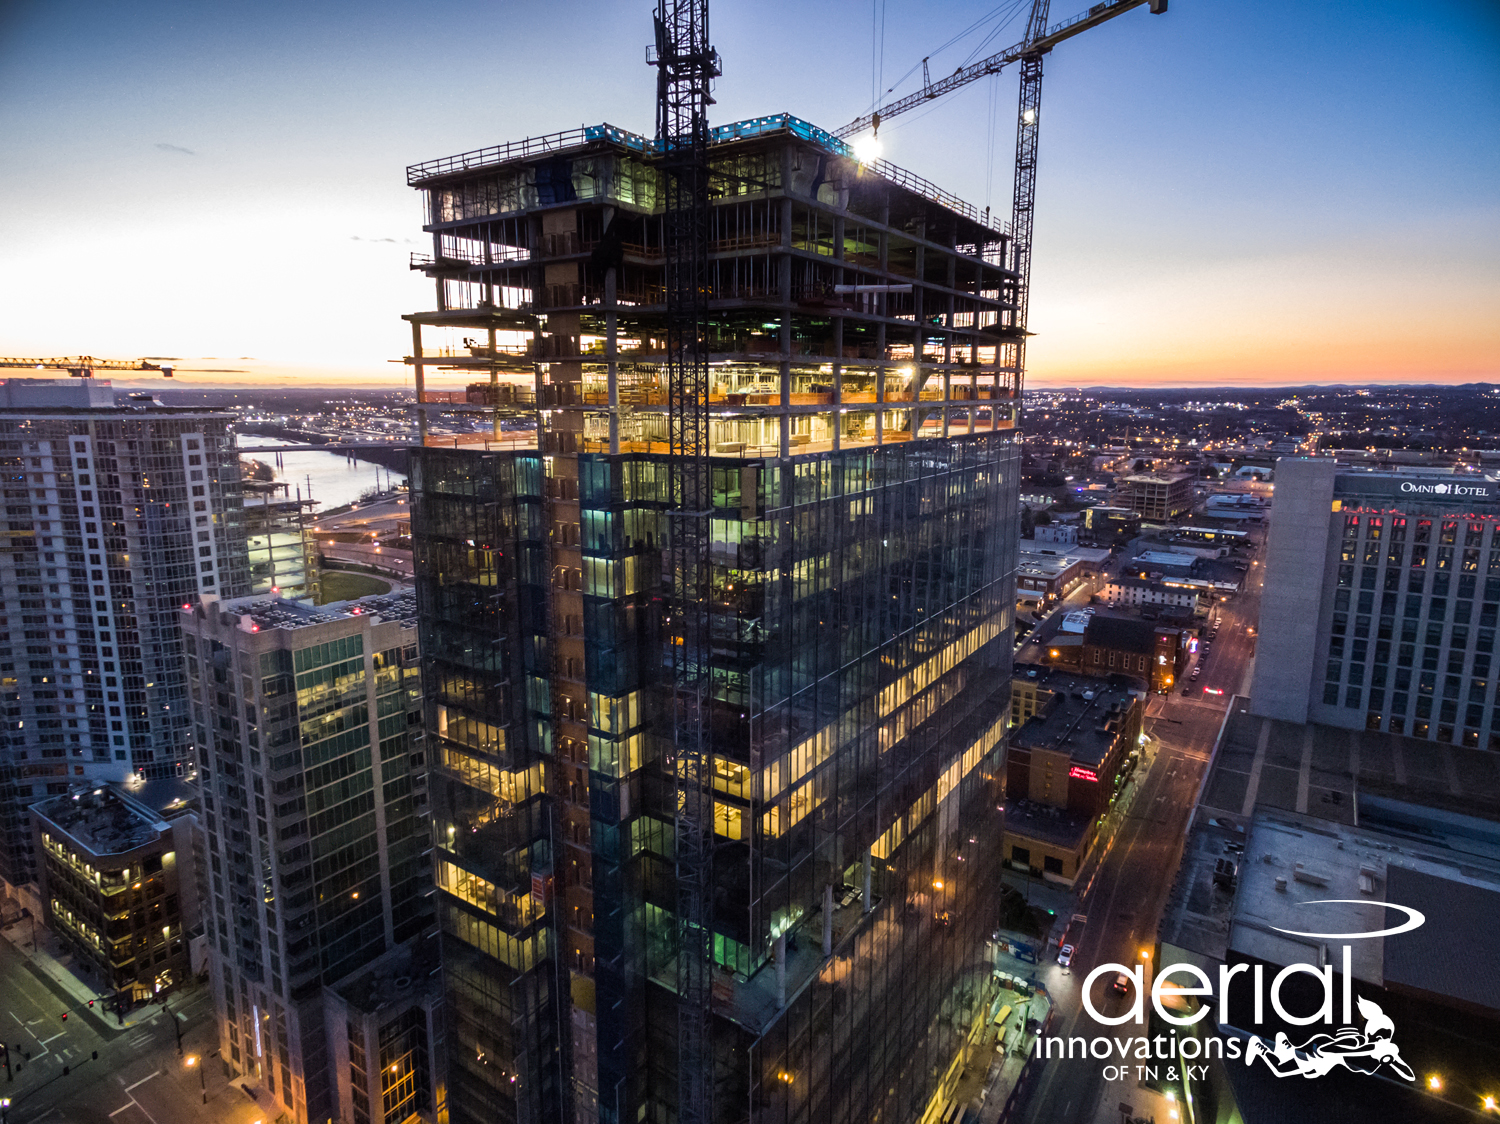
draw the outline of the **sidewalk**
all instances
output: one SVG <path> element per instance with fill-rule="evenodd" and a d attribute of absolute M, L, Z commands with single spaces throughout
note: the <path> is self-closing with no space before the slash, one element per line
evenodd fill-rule
<path fill-rule="evenodd" d="M 1177 1104 L 1162 1093 L 1138 1083 L 1133 1072 L 1127 1078 L 1105 1082 L 1098 1107 L 1091 1124 L 1118 1124 L 1139 1119 L 1157 1124 L 1177 1124 L 1181 1117 Z M 1122 1105 L 1130 1105 L 1131 1113 L 1127 1117 L 1121 1110 Z"/>
<path fill-rule="evenodd" d="M 0 929 L 0 934 L 25 956 L 39 973 L 73 999 L 72 1008 L 88 1010 L 89 1000 L 97 1001 L 91 1013 L 96 1016 L 106 1031 L 117 1031 L 136 1026 L 161 1014 L 160 1004 L 150 1004 L 138 1007 L 126 1013 L 123 1019 L 106 1009 L 104 1001 L 113 997 L 112 989 L 86 981 L 74 969 L 75 957 L 64 948 L 60 940 L 43 925 L 36 923 L 34 928 L 36 948 L 32 948 L 33 934 L 33 920 L 24 918 Z"/>

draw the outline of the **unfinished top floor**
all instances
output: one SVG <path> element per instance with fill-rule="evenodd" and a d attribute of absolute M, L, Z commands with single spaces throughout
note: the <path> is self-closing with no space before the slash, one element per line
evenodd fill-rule
<path fill-rule="evenodd" d="M 710 442 L 716 455 L 765 456 L 1013 428 L 1019 371 L 1018 285 L 1009 236 L 964 202 L 898 167 L 858 162 L 843 142 L 793 117 L 779 115 L 717 128 L 710 149 L 708 312 L 702 331 L 709 367 Z M 667 317 L 664 177 L 653 142 L 610 126 L 596 126 L 415 165 L 407 179 L 424 192 L 433 252 L 412 259 L 435 282 L 435 310 L 410 314 L 419 411 L 425 419 L 432 405 L 458 417 L 444 441 L 535 446 L 543 423 L 577 435 L 547 449 L 665 450 Z M 427 375 L 442 371 L 466 380 L 489 375 L 489 393 L 426 391 Z M 465 411 L 494 414 L 488 433 L 461 417 Z"/>
<path fill-rule="evenodd" d="M 932 329 L 949 353 L 973 333 L 989 332 L 988 344 L 1014 331 L 1017 274 L 1012 270 L 1010 236 L 964 202 L 923 179 L 883 162 L 861 163 L 843 142 L 795 117 L 779 115 L 717 128 L 710 148 L 709 307 L 719 313 L 713 351 L 756 353 L 758 336 L 776 337 L 784 326 L 751 313 L 740 325 L 731 314 L 776 306 L 823 321 L 836 316 L 872 326 L 840 344 L 853 358 L 884 359 L 873 327 L 882 322 L 906 345 L 913 324 Z M 489 313 L 501 319 L 473 322 L 474 328 L 527 329 L 534 315 L 611 308 L 637 349 L 650 353 L 665 303 L 666 181 L 652 142 L 606 124 L 413 165 L 407 179 L 425 195 L 425 228 L 433 237 L 433 253 L 413 255 L 411 265 L 436 279 L 439 314 Z M 824 328 L 803 341 L 797 353 L 827 355 L 831 334 Z"/>

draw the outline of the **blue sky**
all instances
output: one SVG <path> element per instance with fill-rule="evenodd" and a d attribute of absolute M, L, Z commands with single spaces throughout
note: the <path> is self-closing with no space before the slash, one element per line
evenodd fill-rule
<path fill-rule="evenodd" d="M 213 356 L 201 365 L 274 378 L 397 380 L 407 337 L 400 313 L 432 306 L 431 284 L 405 268 L 409 251 L 427 249 L 417 196 L 403 183 L 406 163 L 599 120 L 649 133 L 655 74 L 644 65 L 650 5 L 555 3 L 78 3 L 13 0 L 0 8 L 0 257 L 0 353 Z M 1480 0 L 1344 4 L 1283 0 L 1173 0 L 1165 17 L 1137 9 L 1062 45 L 1046 62 L 1029 360 L 1033 385 L 1500 379 L 1500 7 Z M 883 62 L 872 48 L 873 3 L 720 3 L 713 8 L 713 38 L 724 59 L 716 122 L 785 110 L 832 128 L 869 108 L 874 69 L 890 83 L 966 26 L 1017 4 L 884 2 Z M 1016 77 L 1009 72 L 887 124 L 885 156 L 977 204 L 1009 209 Z M 993 30 L 995 48 L 1019 38 L 1021 18 L 998 30 L 994 19 L 932 60 L 934 75 L 951 71 Z M 1055 3 L 1054 21 L 1088 5 Z"/>

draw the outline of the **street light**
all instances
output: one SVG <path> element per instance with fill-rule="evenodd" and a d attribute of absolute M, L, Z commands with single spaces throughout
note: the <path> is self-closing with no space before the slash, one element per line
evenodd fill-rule
<path fill-rule="evenodd" d="M 196 1055 L 191 1055 L 186 1058 L 186 1065 L 190 1068 L 197 1068 L 199 1079 L 200 1077 L 200 1091 L 203 1104 L 207 1105 L 206 1083 L 203 1066 L 199 1064 L 200 1060 Z"/>

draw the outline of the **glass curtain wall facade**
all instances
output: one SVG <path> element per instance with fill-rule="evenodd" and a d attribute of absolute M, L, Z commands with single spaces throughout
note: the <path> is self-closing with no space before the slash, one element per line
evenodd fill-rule
<path fill-rule="evenodd" d="M 915 1120 L 941 1095 L 989 980 L 983 945 L 997 918 L 1000 782 L 1008 699 L 1018 509 L 1016 274 L 1007 233 L 935 185 L 889 164 L 861 165 L 840 140 L 783 114 L 714 129 L 711 141 L 707 430 L 714 494 L 710 533 L 712 890 L 704 918 L 678 919 L 672 662 L 671 574 L 664 572 L 669 497 L 662 184 L 652 141 L 606 125 L 523 141 L 410 167 L 434 247 L 411 263 L 434 280 L 437 310 L 410 314 L 422 446 L 413 456 L 413 531 L 432 749 L 434 822 L 450 1028 L 450 1104 L 454 1122 L 671 1122 L 677 1114 L 678 935 L 683 925 L 711 927 L 715 1116 L 723 1120 Z M 489 376 L 488 406 L 424 388 L 430 369 Z M 451 421 L 465 410 L 490 410 L 493 425 Z"/>
<path fill-rule="evenodd" d="M 177 618 L 181 605 L 205 593 L 236 597 L 249 591 L 238 462 L 226 412 L 168 408 L 153 403 L 139 406 L 47 407 L 0 410 L 0 471 L 4 478 L 8 535 L 0 552 L 0 593 L 5 615 L 0 631 L 0 688 L 6 709 L 0 760 L 0 878 L 16 886 L 36 879 L 36 864 L 25 810 L 30 801 L 66 790 L 70 782 L 121 780 L 131 772 L 150 778 L 183 775 L 192 763 L 191 723 Z M 36 396 L 70 402 L 77 385 L 51 389 L 43 383 Z"/>
<path fill-rule="evenodd" d="M 721 1120 L 905 1120 L 922 1115 L 990 981 L 984 946 L 997 914 L 1001 762 L 1009 696 L 1019 446 L 1009 433 L 761 463 L 716 462 L 714 535 L 715 756 L 714 910 L 716 1105 Z M 667 461 L 660 456 L 579 456 L 579 569 L 571 576 L 550 563 L 544 520 L 547 460 L 537 456 L 423 450 L 413 463 L 414 521 L 432 740 L 434 812 L 450 1009 L 450 1103 L 455 1120 L 672 1119 L 676 1087 L 674 796 L 660 614 Z M 548 651 L 578 640 L 583 659 L 572 666 Z"/>

